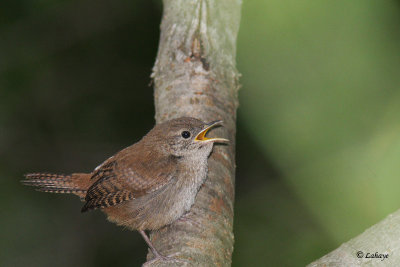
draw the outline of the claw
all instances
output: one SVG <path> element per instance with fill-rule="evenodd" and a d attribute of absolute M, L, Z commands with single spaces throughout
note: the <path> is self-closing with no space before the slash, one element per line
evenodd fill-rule
<path fill-rule="evenodd" d="M 146 242 L 149 246 L 152 251 L 153 255 L 154 253 L 155 258 L 144 263 L 142 266 L 149 266 L 153 263 L 158 262 L 171 262 L 169 263 L 177 262 L 188 263 L 188 261 L 187 260 L 179 259 L 175 257 L 173 257 L 181 253 L 177 252 L 170 255 L 166 256 L 161 255 L 155 248 L 149 238 L 143 230 L 138 231 L 140 232 Z"/>
<path fill-rule="evenodd" d="M 149 266 L 150 266 L 154 263 L 158 262 L 167 263 L 170 265 L 171 265 L 174 263 L 179 263 L 177 262 L 184 263 L 189 263 L 187 260 L 179 259 L 175 257 L 181 253 L 177 252 L 166 256 L 164 256 L 158 253 L 157 254 L 155 258 L 145 262 L 142 266 L 144 267 Z"/>

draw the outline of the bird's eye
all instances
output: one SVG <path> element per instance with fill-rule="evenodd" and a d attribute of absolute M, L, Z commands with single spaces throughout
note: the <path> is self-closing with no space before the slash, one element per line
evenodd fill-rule
<path fill-rule="evenodd" d="M 186 139 L 190 137 L 191 135 L 189 131 L 184 131 L 181 133 L 182 137 Z"/>

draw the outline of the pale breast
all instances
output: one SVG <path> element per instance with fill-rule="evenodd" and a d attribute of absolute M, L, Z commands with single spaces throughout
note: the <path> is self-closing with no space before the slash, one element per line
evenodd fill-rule
<path fill-rule="evenodd" d="M 202 164 L 192 165 L 193 167 L 184 172 L 180 172 L 180 176 L 173 179 L 163 187 L 156 191 L 142 197 L 121 204 L 115 207 L 118 209 L 103 210 L 108 214 L 109 220 L 132 229 L 145 230 L 153 230 L 158 229 L 173 222 L 178 219 L 184 214 L 189 211 L 195 201 L 196 196 L 201 186 L 205 181 L 207 173 L 207 164 Z M 118 222 L 114 219 L 117 215 L 120 218 L 124 218 L 124 220 Z"/>

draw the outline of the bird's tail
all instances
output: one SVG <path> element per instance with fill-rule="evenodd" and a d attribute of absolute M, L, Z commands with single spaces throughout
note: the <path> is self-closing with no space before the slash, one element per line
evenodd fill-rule
<path fill-rule="evenodd" d="M 32 173 L 30 174 L 26 174 L 25 177 L 27 179 L 20 181 L 25 185 L 36 187 L 36 190 L 45 192 L 58 193 L 71 193 L 77 195 L 81 198 L 83 198 L 86 196 L 86 192 L 90 185 L 90 174 L 82 173 L 76 173 L 69 175 L 56 174 L 40 173 Z"/>

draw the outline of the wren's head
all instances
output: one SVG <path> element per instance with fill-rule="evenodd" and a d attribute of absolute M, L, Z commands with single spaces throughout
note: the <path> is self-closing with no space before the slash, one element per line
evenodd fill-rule
<path fill-rule="evenodd" d="M 180 117 L 182 118 L 173 119 L 157 125 L 147 134 L 145 138 L 152 140 L 161 145 L 163 150 L 168 153 L 177 157 L 196 156 L 201 156 L 198 154 L 202 154 L 208 156 L 212 149 L 213 143 L 218 142 L 226 142 L 229 140 L 222 138 L 208 138 L 205 136 L 209 130 L 215 126 L 220 126 L 222 121 L 214 121 L 209 123 L 205 123 L 197 119 L 189 117 Z"/>

